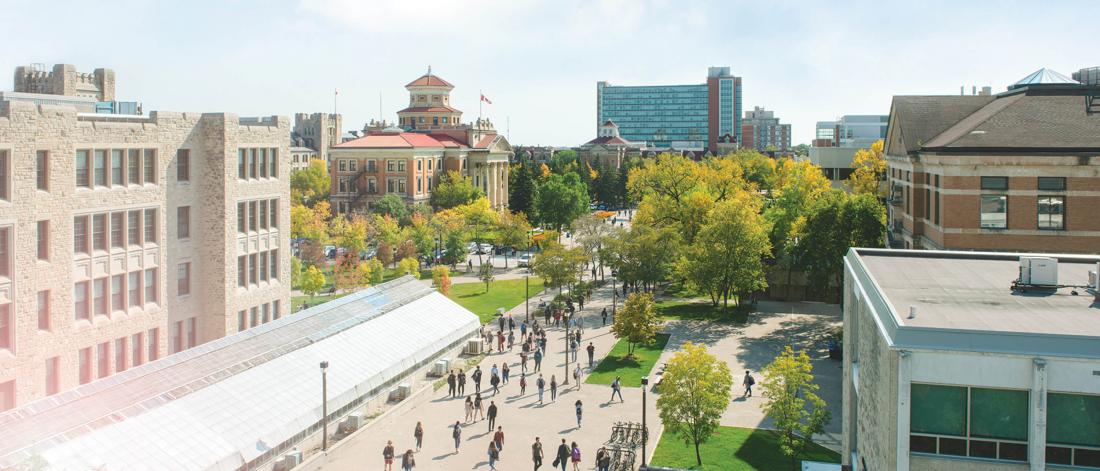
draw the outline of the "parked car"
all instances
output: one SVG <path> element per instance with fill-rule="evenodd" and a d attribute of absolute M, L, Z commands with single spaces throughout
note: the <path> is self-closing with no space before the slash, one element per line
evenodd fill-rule
<path fill-rule="evenodd" d="M 327 245 L 324 247 L 324 251 L 326 258 L 331 259 L 335 259 L 337 253 L 336 252 L 336 247 L 332 245 Z"/>
<path fill-rule="evenodd" d="M 519 267 L 529 267 L 532 258 L 530 254 L 524 254 L 520 255 L 517 262 Z"/>
<path fill-rule="evenodd" d="M 493 248 L 493 244 L 483 243 L 479 245 L 479 253 L 482 254 L 492 254 Z"/>

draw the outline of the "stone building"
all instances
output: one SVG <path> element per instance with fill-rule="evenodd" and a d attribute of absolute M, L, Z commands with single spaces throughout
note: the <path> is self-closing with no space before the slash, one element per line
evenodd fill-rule
<path fill-rule="evenodd" d="M 888 234 L 893 247 L 906 248 L 1012 251 L 1051 251 L 1067 253 L 1094 253 L 1100 250 L 1100 218 L 1096 217 L 1100 195 L 1100 87 L 1084 85 L 1043 68 L 996 95 L 946 96 L 898 96 L 893 98 L 885 147 L 890 195 Z"/>
<path fill-rule="evenodd" d="M 623 162 L 629 158 L 640 158 L 646 149 L 645 143 L 636 143 L 625 139 L 620 136 L 618 124 L 608 120 L 600 126 L 598 137 L 582 145 L 577 148 L 578 155 L 594 166 L 601 166 L 605 165 L 616 169 L 621 168 Z"/>
<path fill-rule="evenodd" d="M 290 157 L 289 162 L 291 170 L 294 171 L 307 168 L 312 160 L 320 158 L 320 153 L 313 149 L 307 147 L 295 146 L 290 147 Z"/>
<path fill-rule="evenodd" d="M 115 73 L 112 69 L 99 68 L 90 73 L 78 73 L 72 64 L 54 64 L 52 71 L 47 72 L 41 63 L 28 66 L 20 66 L 16 68 L 14 76 L 14 92 L 85 97 L 95 99 L 99 101 L 115 101 Z"/>
<path fill-rule="evenodd" d="M 505 137 L 499 134 L 488 119 L 479 119 L 472 123 L 461 124 L 461 111 L 450 107 L 449 94 L 453 86 L 429 72 L 405 86 L 410 93 L 409 106 L 398 112 L 398 126 L 367 126 L 362 136 L 335 146 L 331 150 L 330 172 L 332 184 L 329 200 L 337 213 L 347 213 L 356 209 L 371 209 L 373 203 L 387 194 L 397 194 L 410 204 L 428 203 L 433 189 L 444 172 L 454 170 L 471 178 L 474 185 L 482 188 L 493 207 L 505 209 L 508 205 L 508 167 L 513 151 Z"/>
<path fill-rule="evenodd" d="M 73 106 L 55 104 L 50 95 L 40 95 L 40 104 L 26 98 L 0 102 L 0 410 L 57 393 L 276 318 L 289 312 L 289 166 L 279 159 L 289 151 L 290 122 L 284 117 L 244 118 L 225 113 L 153 112 L 147 116 L 83 113 Z"/>
<path fill-rule="evenodd" d="M 294 118 L 294 123 L 291 135 L 291 143 L 293 147 L 312 149 L 316 154 L 309 158 L 319 158 L 330 164 L 330 149 L 341 142 L 342 130 L 342 115 L 333 113 L 295 113 Z M 304 152 L 298 151 L 290 155 L 292 169 L 303 168 L 309 165 L 309 159 L 302 162 L 296 162 L 292 159 L 296 156 L 300 158 Z"/>

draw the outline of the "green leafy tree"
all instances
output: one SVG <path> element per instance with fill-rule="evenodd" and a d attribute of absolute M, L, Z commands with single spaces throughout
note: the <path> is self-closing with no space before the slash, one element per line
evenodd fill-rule
<path fill-rule="evenodd" d="M 401 275 L 407 275 L 411 274 L 417 276 L 419 279 L 419 261 L 414 257 L 403 258 L 398 264 L 397 269 Z"/>
<path fill-rule="evenodd" d="M 796 235 L 797 243 L 793 248 L 794 255 L 805 270 L 810 286 L 816 286 L 824 294 L 838 295 L 841 283 L 843 257 L 851 247 L 883 247 L 886 222 L 885 209 L 873 194 L 852 195 L 838 189 L 833 189 L 818 197 L 807 210 L 808 214 L 796 224 L 792 232 Z"/>
<path fill-rule="evenodd" d="M 435 246 L 435 234 L 427 218 L 423 215 L 414 213 L 411 217 L 407 228 L 409 241 L 410 239 L 415 247 L 417 253 L 425 255 L 432 253 Z"/>
<path fill-rule="evenodd" d="M 485 196 L 483 191 L 472 183 L 472 178 L 462 176 L 460 172 L 452 170 L 441 175 L 438 183 L 432 191 L 430 203 L 434 208 L 447 209 L 467 204 L 477 199 Z"/>
<path fill-rule="evenodd" d="M 312 207 L 316 203 L 327 199 L 330 188 L 330 177 L 324 161 L 320 159 L 312 159 L 307 168 L 300 170 L 291 173 L 291 200 L 293 204 L 301 204 Z"/>
<path fill-rule="evenodd" d="M 310 296 L 311 302 L 314 296 L 319 293 L 324 286 L 326 281 L 324 273 L 315 266 L 309 266 L 304 272 L 300 284 L 302 292 Z"/>
<path fill-rule="evenodd" d="M 365 262 L 368 266 L 370 271 L 370 283 L 376 285 L 383 282 L 385 274 L 385 268 L 382 263 L 382 262 L 377 259 L 371 259 Z"/>
<path fill-rule="evenodd" d="M 764 406 L 765 415 L 772 419 L 779 438 L 782 453 L 791 459 L 791 470 L 798 470 L 799 458 L 812 442 L 812 436 L 823 432 L 831 416 L 824 400 L 817 395 L 819 386 L 813 382 L 813 366 L 805 351 L 794 352 L 790 346 L 786 346 L 781 354 L 771 363 L 764 368 L 762 386 L 767 401 Z"/>
<path fill-rule="evenodd" d="M 467 228 L 471 231 L 472 239 L 479 246 L 485 242 L 485 238 L 492 228 L 496 227 L 499 221 L 499 213 L 492 209 L 488 199 L 484 198 L 479 198 L 469 203 L 453 209 L 461 214 Z M 479 263 L 483 261 L 481 251 L 478 249 L 478 255 Z"/>
<path fill-rule="evenodd" d="M 329 238 L 336 246 L 345 249 L 345 251 L 356 255 L 365 250 L 368 233 L 370 228 L 368 222 L 364 217 L 358 215 L 354 215 L 349 218 L 339 217 L 333 218 L 329 226 Z"/>
<path fill-rule="evenodd" d="M 292 204 L 290 212 L 291 222 L 291 238 L 304 238 L 316 241 L 323 244 L 327 241 L 328 235 L 327 231 L 331 215 L 330 206 L 327 201 L 319 201 L 311 207 L 300 203 Z"/>
<path fill-rule="evenodd" d="M 572 225 L 572 230 L 576 242 L 583 250 L 588 260 L 594 267 L 598 261 L 602 272 L 602 261 L 600 258 L 602 248 L 613 229 L 604 218 L 595 214 L 589 213 L 575 220 Z"/>
<path fill-rule="evenodd" d="M 291 269 L 292 289 L 300 289 L 299 286 L 301 280 L 302 272 L 302 263 L 300 259 L 295 256 L 291 256 Z"/>
<path fill-rule="evenodd" d="M 776 169 L 776 162 L 775 160 L 752 149 L 747 149 L 743 148 L 732 154 L 729 157 L 738 163 L 742 170 L 744 179 L 751 184 L 755 184 L 757 189 L 766 190 L 770 189 L 769 183 Z"/>
<path fill-rule="evenodd" d="M 586 186 L 575 173 L 568 173 L 564 175 L 554 174 L 537 187 L 535 194 L 535 205 L 539 219 L 545 226 L 559 231 L 570 224 L 576 219 L 588 211 L 589 201 L 588 191 Z"/>
<path fill-rule="evenodd" d="M 647 290 L 654 288 L 656 284 L 669 278 L 680 255 L 683 241 L 674 227 L 655 228 L 647 225 L 636 224 L 628 231 L 620 229 L 613 230 L 606 239 L 600 257 L 604 261 L 618 272 L 617 277 L 626 284 L 640 284 Z"/>
<path fill-rule="evenodd" d="M 444 265 L 438 265 L 432 268 L 432 273 L 433 285 L 437 287 L 442 294 L 449 295 L 451 283 L 449 272 L 450 274 L 449 268 Z"/>
<path fill-rule="evenodd" d="M 408 209 L 403 199 L 395 194 L 389 193 L 375 202 L 373 210 L 375 214 L 392 217 L 395 220 L 399 221 L 406 217 Z"/>
<path fill-rule="evenodd" d="M 702 467 L 702 462 L 699 447 L 711 437 L 719 424 L 719 420 L 730 400 L 730 390 L 733 384 L 733 379 L 727 364 L 709 353 L 704 345 L 688 342 L 667 363 L 662 378 L 660 395 L 656 405 L 666 430 L 679 436 L 686 444 L 694 446 L 698 465 Z"/>
<path fill-rule="evenodd" d="M 578 248 L 567 249 L 558 242 L 552 240 L 545 243 L 546 247 L 536 255 L 531 263 L 531 268 L 534 273 L 544 279 L 547 287 L 557 287 L 560 293 L 563 287 L 572 285 L 577 281 L 581 263 L 583 263 L 585 257 L 582 251 Z"/>
<path fill-rule="evenodd" d="M 487 293 L 489 290 L 491 282 L 495 279 L 493 268 L 491 262 L 480 264 L 478 277 L 485 285 L 485 292 Z"/>
<path fill-rule="evenodd" d="M 622 309 L 615 315 L 612 331 L 617 338 L 626 340 L 628 344 L 628 351 L 627 358 L 632 358 L 637 345 L 651 343 L 654 339 L 660 325 L 653 299 L 652 294 L 648 293 L 632 293 L 627 298 Z"/>
<path fill-rule="evenodd" d="M 529 234 L 531 227 L 525 214 L 521 212 L 512 213 L 506 209 L 501 209 L 499 213 L 496 231 L 497 235 L 496 241 L 499 246 L 523 249 L 527 247 Z M 505 264 L 504 268 L 508 269 L 508 258 L 510 251 L 504 250 Z"/>
<path fill-rule="evenodd" d="M 696 162 L 681 156 L 665 154 L 646 161 L 643 165 L 632 170 L 628 178 L 630 190 L 640 201 L 635 220 L 635 224 L 645 224 L 657 227 L 674 227 L 687 243 L 692 243 L 700 228 L 706 221 L 706 216 L 715 204 L 736 195 L 747 187 L 740 164 L 730 158 L 717 158 Z"/>
<path fill-rule="evenodd" d="M 603 162 L 598 169 L 598 175 L 594 183 L 594 194 L 596 200 L 610 207 L 616 207 L 618 203 L 618 194 L 617 189 L 619 185 L 619 171 L 607 162 Z"/>
<path fill-rule="evenodd" d="M 714 304 L 721 300 L 724 309 L 728 309 L 728 301 L 731 295 L 738 299 L 745 294 L 767 286 L 764 268 L 764 258 L 770 254 L 770 244 L 763 219 L 758 210 L 758 205 L 746 194 L 743 198 L 727 200 L 717 205 L 709 216 L 707 224 L 703 226 L 694 243 L 685 250 L 685 256 L 681 264 L 681 272 L 689 282 L 709 293 Z"/>
<path fill-rule="evenodd" d="M 804 144 L 799 144 L 793 147 L 792 149 L 796 156 L 808 156 L 810 147 L 809 145 L 802 143 Z"/>
<path fill-rule="evenodd" d="M 535 177 L 532 170 L 527 163 L 521 163 L 516 165 L 513 172 L 514 180 L 509 187 L 509 207 L 514 211 L 526 214 L 529 219 L 535 219 L 534 197 L 536 185 Z"/>

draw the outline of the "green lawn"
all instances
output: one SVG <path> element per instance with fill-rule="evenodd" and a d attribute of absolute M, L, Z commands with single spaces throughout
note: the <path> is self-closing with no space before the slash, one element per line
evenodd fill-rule
<path fill-rule="evenodd" d="M 628 343 L 624 340 L 619 340 L 606 357 L 598 364 L 586 379 L 586 383 L 595 384 L 611 384 L 616 376 L 621 377 L 621 385 L 631 387 L 640 387 L 641 377 L 649 374 L 671 336 L 667 334 L 658 334 L 652 344 L 635 346 L 634 358 L 627 359 Z M 582 352 L 577 358 L 585 356 Z"/>
<path fill-rule="evenodd" d="M 698 470 L 716 470 L 729 471 L 752 470 L 791 470 L 790 460 L 780 451 L 777 434 L 769 430 L 732 427 L 719 427 L 706 443 L 700 446 L 700 454 L 703 464 L 700 468 L 696 463 L 694 446 L 685 444 L 680 437 L 667 433 L 662 435 L 651 461 L 651 465 Z M 839 463 L 840 458 L 838 454 L 817 444 L 812 444 L 804 457 L 799 457 L 805 460 Z"/>
<path fill-rule="evenodd" d="M 658 302 L 655 306 L 661 319 L 666 320 L 703 320 L 721 322 L 736 322 L 741 323 L 745 322 L 751 309 L 747 306 L 730 306 L 728 312 L 724 312 L 722 305 L 714 306 L 708 301 L 702 300 L 667 300 Z"/>
<path fill-rule="evenodd" d="M 488 292 L 485 291 L 485 284 L 480 282 L 453 284 L 450 289 L 449 298 L 478 315 L 483 324 L 492 321 L 498 308 L 510 309 L 522 303 L 525 298 L 525 279 L 514 279 L 493 281 Z M 543 290 L 543 279 L 535 277 L 530 277 L 529 293 L 533 298 Z M 535 306 L 530 306 L 533 311 Z"/>

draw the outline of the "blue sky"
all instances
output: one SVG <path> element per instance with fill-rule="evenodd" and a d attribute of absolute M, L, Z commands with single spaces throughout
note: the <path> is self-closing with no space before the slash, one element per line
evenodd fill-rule
<path fill-rule="evenodd" d="M 392 120 L 408 98 L 402 86 L 428 69 L 456 85 L 451 99 L 469 121 L 477 117 L 479 89 L 494 102 L 483 111 L 516 144 L 576 145 L 595 137 L 595 82 L 604 79 L 616 84 L 702 83 L 709 65 L 730 66 L 744 81 L 744 107 L 765 106 L 793 126 L 794 142 L 810 142 L 815 122 L 844 114 L 886 114 L 894 94 L 957 94 L 960 85 L 991 85 L 996 92 L 1040 67 L 1048 67 L 1068 75 L 1081 67 L 1098 65 L 1094 1 L 1013 2 L 1009 1 L 730 1 L 564 0 L 374 1 L 370 0 L 202 1 L 118 1 L 0 0 L 5 27 L 0 33 L 0 89 L 10 90 L 13 67 L 30 63 L 73 63 L 81 72 L 107 66 L 117 72 L 119 99 L 143 101 L 146 110 L 227 111 L 249 116 L 333 110 L 333 89 L 340 89 L 338 108 L 350 130 L 379 115 L 379 92 L 385 119 Z"/>

